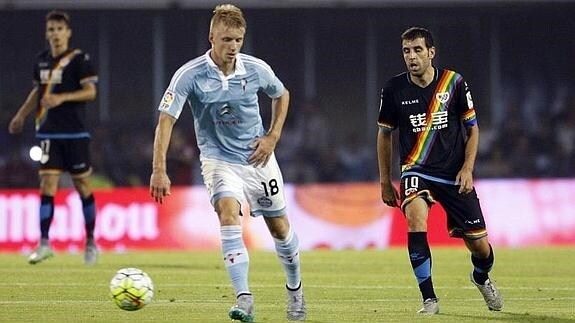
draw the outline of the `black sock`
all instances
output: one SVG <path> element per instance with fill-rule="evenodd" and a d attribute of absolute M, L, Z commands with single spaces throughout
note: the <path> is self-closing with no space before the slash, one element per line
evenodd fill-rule
<path fill-rule="evenodd" d="M 51 223 L 53 218 L 54 212 L 54 196 L 41 195 L 39 215 L 40 221 L 41 239 L 48 240 L 49 238 L 49 231 Z"/>
<path fill-rule="evenodd" d="M 427 232 L 408 232 L 408 248 L 410 260 L 413 270 L 418 282 L 420 291 L 422 295 L 423 300 L 430 298 L 437 298 L 434 292 L 431 274 L 432 261 L 431 254 L 427 238 Z"/>
<path fill-rule="evenodd" d="M 489 277 L 488 275 L 491 270 L 494 262 L 494 254 L 491 245 L 489 245 L 490 250 L 489 257 L 481 259 L 471 255 L 471 260 L 474 266 L 473 277 L 476 283 L 483 285 Z"/>
<path fill-rule="evenodd" d="M 92 194 L 87 197 L 81 199 L 82 203 L 85 222 L 86 240 L 89 242 L 93 242 L 94 238 L 94 233 L 96 217 L 96 212 L 94 195 Z"/>

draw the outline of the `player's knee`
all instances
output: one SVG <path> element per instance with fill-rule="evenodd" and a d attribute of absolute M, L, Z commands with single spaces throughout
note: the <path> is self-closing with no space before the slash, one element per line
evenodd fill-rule
<path fill-rule="evenodd" d="M 482 239 L 473 240 L 469 240 L 468 243 L 467 243 L 471 252 L 476 258 L 483 259 L 488 258 L 490 255 L 491 249 L 488 242 L 486 238 L 480 238 Z"/>
<path fill-rule="evenodd" d="M 269 230 L 272 237 L 276 239 L 283 240 L 287 238 L 289 234 L 290 229 L 290 225 L 288 220 L 286 216 L 280 216 L 282 217 L 266 218 L 266 222 Z"/>
<path fill-rule="evenodd" d="M 41 175 L 40 186 L 40 190 L 42 195 L 45 195 L 54 196 L 58 188 L 58 185 L 59 177 L 54 175 L 43 175 L 42 177 Z"/>
<path fill-rule="evenodd" d="M 92 194 L 89 182 L 86 178 L 78 178 L 80 179 L 75 179 L 73 180 L 74 184 L 74 186 L 79 194 L 84 198 L 87 197 Z"/>
<path fill-rule="evenodd" d="M 242 224 L 241 223 L 239 216 L 239 212 L 231 212 L 224 210 L 220 210 L 217 212 L 220 223 L 221 226 L 238 225 Z"/>

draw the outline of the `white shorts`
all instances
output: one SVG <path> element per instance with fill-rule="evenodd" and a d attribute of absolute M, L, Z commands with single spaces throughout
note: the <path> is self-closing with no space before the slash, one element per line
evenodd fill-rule
<path fill-rule="evenodd" d="M 204 181 L 209 194 L 212 205 L 219 199 L 225 197 L 233 197 L 241 204 L 245 197 L 250 208 L 250 212 L 252 216 L 256 216 L 275 217 L 285 215 L 285 211 L 286 205 L 284 191 L 284 185 L 281 171 L 273 153 L 269 161 L 265 167 L 256 167 L 249 165 L 234 164 L 223 161 L 211 159 L 203 159 L 201 162 L 201 168 Z"/>

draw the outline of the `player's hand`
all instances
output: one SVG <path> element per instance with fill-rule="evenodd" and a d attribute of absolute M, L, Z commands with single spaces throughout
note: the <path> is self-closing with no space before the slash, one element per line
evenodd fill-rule
<path fill-rule="evenodd" d="M 44 95 L 41 101 L 42 105 L 49 109 L 52 108 L 56 107 L 60 105 L 64 102 L 63 96 L 62 95 L 54 94 L 48 94 Z"/>
<path fill-rule="evenodd" d="M 24 118 L 18 117 L 20 116 L 15 116 L 11 121 L 9 124 L 9 129 L 8 129 L 10 134 L 16 134 L 21 132 L 23 128 L 24 122 Z"/>
<path fill-rule="evenodd" d="M 463 168 L 457 174 L 455 183 L 456 185 L 460 185 L 458 192 L 461 194 L 466 194 L 470 193 L 473 189 L 473 176 L 471 171 L 467 169 Z"/>
<path fill-rule="evenodd" d="M 267 135 L 265 136 L 256 138 L 249 147 L 255 149 L 253 153 L 252 153 L 247 161 L 255 167 L 262 166 L 266 166 L 276 146 L 277 140 Z"/>
<path fill-rule="evenodd" d="M 169 178 L 165 172 L 153 172 L 150 179 L 150 193 L 156 202 L 162 204 L 164 200 L 164 197 L 171 195 L 170 189 L 171 183 Z"/>
<path fill-rule="evenodd" d="M 381 183 L 381 197 L 383 202 L 387 205 L 391 207 L 400 207 L 399 202 L 400 199 L 399 194 L 397 190 L 393 185 L 391 182 L 384 182 L 386 183 Z"/>

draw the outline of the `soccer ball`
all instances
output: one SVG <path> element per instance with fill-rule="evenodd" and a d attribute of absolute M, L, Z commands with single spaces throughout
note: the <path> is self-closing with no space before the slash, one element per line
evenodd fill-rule
<path fill-rule="evenodd" d="M 120 308 L 127 311 L 133 311 L 141 309 L 152 301 L 154 293 L 153 283 L 150 277 L 143 271 L 137 268 L 122 268 L 116 272 L 110 283 L 110 289 L 111 295 L 116 305 Z"/>

